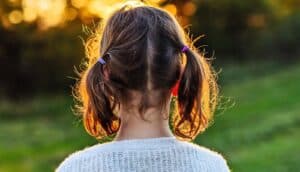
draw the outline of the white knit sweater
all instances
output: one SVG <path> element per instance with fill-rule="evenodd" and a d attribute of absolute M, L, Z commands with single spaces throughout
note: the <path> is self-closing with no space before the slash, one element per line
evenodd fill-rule
<path fill-rule="evenodd" d="M 163 137 L 140 139 L 122 140 L 93 145 L 71 154 L 56 168 L 55 172 L 229 172 L 230 170 L 225 159 L 224 159 L 222 155 L 209 149 L 190 142 L 178 140 L 175 136 L 170 137 Z"/>

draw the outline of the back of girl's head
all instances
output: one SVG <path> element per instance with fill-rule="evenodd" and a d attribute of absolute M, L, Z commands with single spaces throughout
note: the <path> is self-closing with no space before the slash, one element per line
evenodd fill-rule
<path fill-rule="evenodd" d="M 134 6 L 126 5 L 115 11 L 94 33 L 86 43 L 86 53 L 88 60 L 85 70 L 81 73 L 81 77 L 75 89 L 75 95 L 80 103 L 77 107 L 79 111 L 83 116 L 83 120 L 85 128 L 90 135 L 100 138 L 114 134 L 118 131 L 121 121 L 117 115 L 120 105 L 124 106 L 131 107 L 132 92 L 138 92 L 141 96 L 139 105 L 137 105 L 142 118 L 145 111 L 151 106 L 162 108 L 168 105 L 172 87 L 179 81 L 178 92 L 174 114 L 172 116 L 172 122 L 175 135 L 180 138 L 191 140 L 207 127 L 215 109 L 218 90 L 212 70 L 209 64 L 205 59 L 194 47 L 182 28 L 171 14 L 161 9 L 145 5 L 139 6 Z M 100 57 L 107 63 L 103 64 L 96 61 Z M 181 51 L 186 44 L 189 48 L 185 51 Z"/>

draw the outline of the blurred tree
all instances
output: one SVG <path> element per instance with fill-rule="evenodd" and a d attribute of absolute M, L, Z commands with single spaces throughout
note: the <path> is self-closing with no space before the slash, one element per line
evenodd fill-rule
<path fill-rule="evenodd" d="M 293 31 L 298 29 L 296 16 L 300 9 L 300 5 L 299 1 L 295 0 L 282 1 L 278 0 L 254 0 L 250 1 L 228 0 L 198 0 L 197 5 L 198 9 L 191 22 L 193 25 L 192 32 L 197 34 L 195 35 L 205 34 L 206 38 L 198 42 L 198 45 L 209 45 L 207 49 L 211 56 L 213 51 L 217 52 L 216 57 L 221 61 L 229 61 L 227 60 L 241 61 L 264 58 L 277 58 L 286 59 L 285 53 L 289 54 L 291 58 L 298 58 L 299 54 L 296 44 L 300 44 L 300 39 L 295 35 L 297 37 L 290 36 Z M 273 49 L 279 49 L 282 51 L 269 51 Z M 279 48 L 279 44 L 284 47 Z"/>
<path fill-rule="evenodd" d="M 34 4 L 29 0 L 6 0 L 0 2 L 0 50 L 1 66 L 0 95 L 7 95 L 14 98 L 21 97 L 25 94 L 41 92 L 63 91 L 70 92 L 70 87 L 75 81 L 68 77 L 75 77 L 74 66 L 78 67 L 80 61 L 84 55 L 82 43 L 78 36 L 84 36 L 82 30 L 82 24 L 89 25 L 109 14 L 119 0 L 36 0 Z M 192 36 L 197 35 L 206 35 L 195 44 L 212 55 L 215 51 L 218 63 L 232 61 L 245 61 L 259 59 L 277 58 L 286 61 L 300 57 L 300 51 L 298 47 L 300 40 L 299 30 L 300 26 L 300 0 L 254 0 L 250 1 L 232 0 L 149 0 L 175 15 L 183 26 L 193 25 L 190 28 Z"/>
<path fill-rule="evenodd" d="M 263 1 L 259 0 L 248 1 L 230 0 L 211 0 L 209 1 L 203 0 L 198 1 L 198 9 L 195 15 L 192 19 L 193 28 L 192 31 L 198 34 L 206 34 L 205 44 L 209 45 L 209 47 L 217 52 L 217 55 L 220 54 L 224 60 L 229 59 L 242 60 L 247 57 L 248 47 L 255 42 L 254 38 L 258 31 L 266 26 L 266 20 L 268 11 L 268 7 Z"/>

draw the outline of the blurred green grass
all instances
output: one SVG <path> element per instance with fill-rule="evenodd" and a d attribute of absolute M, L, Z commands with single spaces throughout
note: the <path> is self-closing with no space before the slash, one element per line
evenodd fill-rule
<path fill-rule="evenodd" d="M 262 64 L 228 65 L 223 67 L 223 71 L 219 74 L 221 85 L 222 94 L 226 98 L 222 101 L 224 110 L 220 110 L 215 116 L 213 125 L 196 138 L 195 142 L 222 153 L 232 170 L 245 172 L 260 171 L 300 171 L 299 165 L 300 155 L 296 148 L 300 143 L 300 76 L 300 64 L 282 66 L 281 64 Z M 35 98 L 16 103 L 9 102 L 4 100 L 0 101 L 0 171 L 52 171 L 70 153 L 98 142 L 86 134 L 79 119 L 72 114 L 71 107 L 73 103 L 71 96 L 61 95 L 40 95 Z"/>
<path fill-rule="evenodd" d="M 222 95 L 230 99 L 229 104 L 235 103 L 231 108 L 226 109 L 224 113 L 216 113 L 214 124 L 205 132 L 196 139 L 196 142 L 213 148 L 223 154 L 225 158 L 229 160 L 229 164 L 234 171 L 241 171 L 245 172 L 256 171 L 270 171 L 274 172 L 293 171 L 300 171 L 300 168 L 297 162 L 300 160 L 300 155 L 296 148 L 300 143 L 300 89 L 300 64 L 281 66 L 279 64 L 257 65 L 253 65 L 224 69 L 224 74 L 223 79 L 228 79 L 224 87 L 222 87 Z M 236 78 L 231 81 L 226 75 Z M 233 77 L 233 75 L 239 75 L 239 77 Z"/>

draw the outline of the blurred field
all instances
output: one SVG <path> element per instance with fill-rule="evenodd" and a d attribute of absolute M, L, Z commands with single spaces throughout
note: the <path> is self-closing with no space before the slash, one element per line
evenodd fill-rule
<path fill-rule="evenodd" d="M 225 66 L 220 76 L 222 94 L 236 104 L 232 107 L 228 106 L 224 112 L 217 113 L 214 123 L 205 133 L 197 138 L 196 142 L 217 151 L 221 152 L 228 161 L 229 166 L 235 171 L 241 172 L 266 171 L 278 172 L 291 171 L 300 171 L 298 163 L 300 159 L 299 150 L 295 149 L 300 145 L 300 74 L 300 64 L 285 66 L 278 64 L 261 65 L 255 64 Z M 71 107 L 73 102 L 71 96 L 48 96 L 44 95 L 17 103 L 12 103 L 5 101 L 0 102 L 0 112 L 1 116 L 0 123 L 0 171 L 51 171 L 70 153 L 96 143 L 96 141 L 85 133 L 80 121 L 72 115 Z"/>

